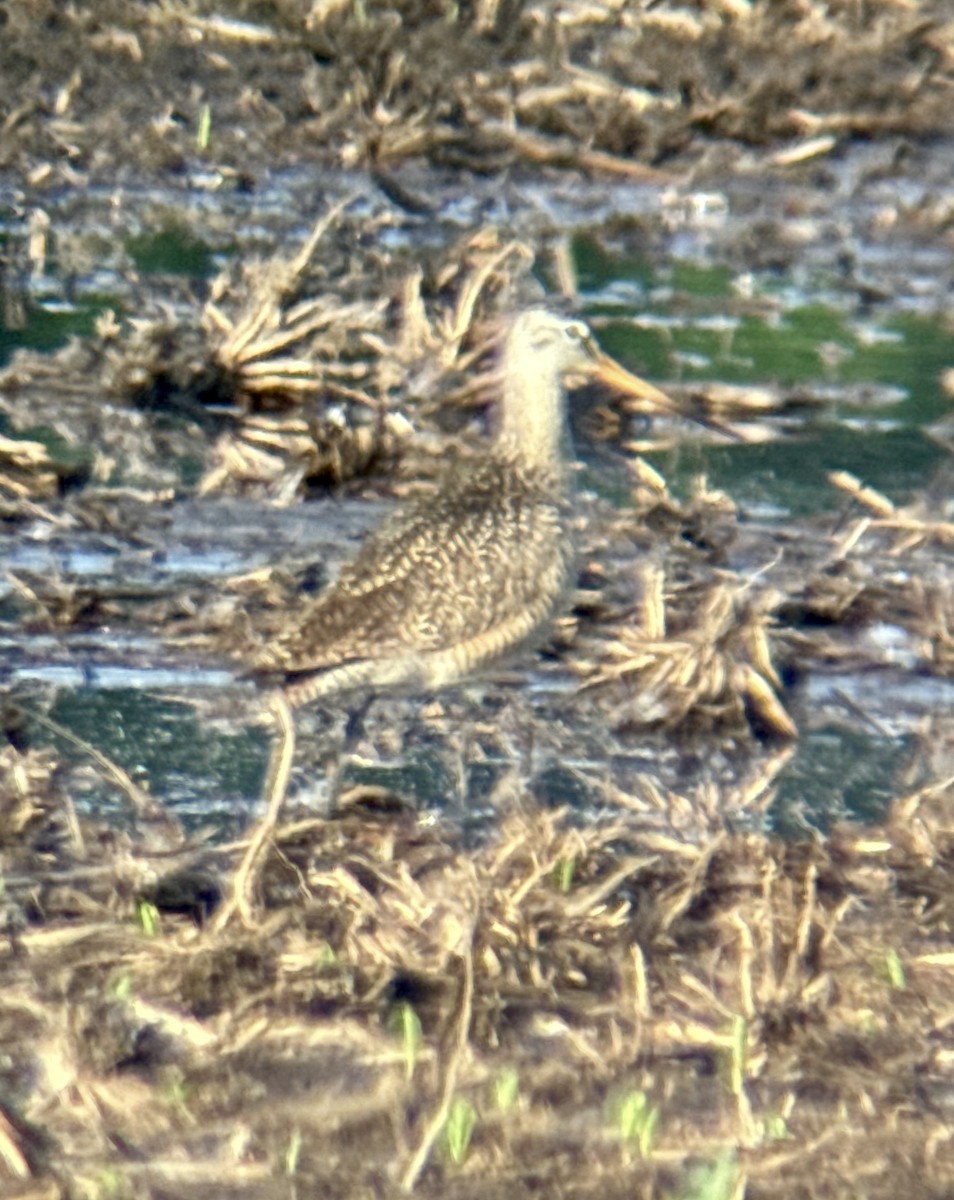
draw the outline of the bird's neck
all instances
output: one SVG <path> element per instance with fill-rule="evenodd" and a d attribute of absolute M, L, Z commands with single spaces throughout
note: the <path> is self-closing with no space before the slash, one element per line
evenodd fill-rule
<path fill-rule="evenodd" d="M 558 469 L 562 459 L 566 434 L 562 383 L 559 373 L 545 368 L 541 371 L 538 364 L 527 365 L 509 362 L 505 364 L 499 435 L 500 448 L 527 466 Z"/>

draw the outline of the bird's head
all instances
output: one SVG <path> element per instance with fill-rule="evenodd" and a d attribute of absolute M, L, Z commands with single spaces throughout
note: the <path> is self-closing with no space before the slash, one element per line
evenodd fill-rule
<path fill-rule="evenodd" d="M 646 404 L 648 410 L 672 413 L 675 409 L 672 401 L 666 394 L 627 370 L 600 349 L 587 325 L 582 320 L 566 318 L 541 309 L 532 309 L 519 314 L 512 323 L 506 344 L 505 358 L 511 372 L 529 377 L 552 376 L 560 377 L 575 372 L 594 379 L 629 398 Z"/>
<path fill-rule="evenodd" d="M 527 310 L 514 319 L 507 340 L 507 356 L 512 361 L 534 362 L 535 368 L 557 370 L 560 374 L 575 369 L 586 369 L 599 353 L 588 328 L 584 322 L 559 316 L 544 310 Z"/>

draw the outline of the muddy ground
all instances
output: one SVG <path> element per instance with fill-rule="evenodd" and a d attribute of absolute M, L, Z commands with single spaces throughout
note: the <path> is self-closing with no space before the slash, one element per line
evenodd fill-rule
<path fill-rule="evenodd" d="M 942 682 L 952 677 L 951 524 L 943 477 L 900 505 L 844 476 L 840 513 L 778 530 L 742 518 L 732 497 L 704 484 L 679 497 L 638 456 L 638 437 L 754 437 L 806 398 L 714 388 L 674 389 L 685 419 L 651 423 L 609 395 L 590 408 L 588 435 L 629 453 L 628 504 L 583 503 L 581 590 L 545 650 L 563 689 L 538 704 L 524 663 L 477 701 L 467 693 L 378 709 L 365 737 L 375 751 L 408 727 L 513 763 L 491 794 L 481 834 L 378 788 L 355 788 L 327 814 L 297 803 L 231 842 L 203 838 L 89 746 L 51 749 L 36 736 L 49 696 L 8 686 L 0 767 L 0 1195 L 11 1198 L 421 1196 L 946 1197 L 954 1188 L 951 1109 L 952 727 L 944 710 L 920 720 L 905 788 L 879 824 L 783 842 L 758 823 L 807 714 L 797 679 L 810 671 L 889 667 L 879 633 L 897 629 L 914 674 Z M 185 504 L 292 504 L 333 492 L 391 500 L 431 484 L 448 455 L 472 453 L 483 435 L 500 313 L 543 294 L 531 262 L 572 302 L 573 272 L 553 220 L 487 221 L 496 192 L 541 184 L 647 188 L 664 214 L 739 183 L 799 197 L 732 248 L 745 262 L 789 261 L 802 252 L 789 227 L 831 196 L 834 160 L 862 141 L 876 148 L 868 168 L 891 183 L 911 167 L 940 181 L 931 197 L 879 207 L 870 228 L 902 230 L 908 246 L 950 247 L 951 207 L 945 192 L 954 31 L 945 3 L 477 4 L 71 5 L 0 4 L 0 164 L 6 220 L 0 281 L 5 331 L 22 326 L 48 270 L 79 280 L 107 260 L 123 278 L 122 303 L 55 355 L 19 352 L 0 374 L 0 512 L 6 544 L 86 536 L 154 554 Z M 147 632 L 175 656 L 234 664 L 316 578 L 296 555 L 226 586 L 106 589 L 21 569 L 2 613 L 12 663 L 22 640 Z M 227 197 L 201 231 L 240 250 L 225 271 L 160 282 L 118 255 L 104 210 L 124 215 L 137 188 L 157 212 L 178 194 Z M 597 813 L 542 802 L 522 768 L 527 738 L 563 749 L 571 726 L 594 762 L 641 748 L 639 776 L 600 775 Z M 279 171 L 319 180 L 306 226 L 249 220 Z M 471 194 L 482 198 L 475 216 L 430 243 L 394 240 L 397 213 L 425 223 Z M 75 807 L 76 771 L 96 772 L 121 797 L 129 818 L 108 824 Z M 243 714 L 229 697 L 197 705 L 205 717 L 247 728 L 257 701 L 246 687 Z M 325 770 L 306 720 L 299 736 L 298 780 Z M 614 232 L 629 246 L 663 238 L 654 219 L 627 219 Z M 763 583 L 781 538 L 789 565 Z"/>
<path fill-rule="evenodd" d="M 722 0 L 709 3 L 561 4 L 503 2 L 376 4 L 321 2 L 198 4 L 103 3 L 87 8 L 46 0 L 30 4 L 8 0 L 3 6 L 3 118 L 0 165 L 39 189 L 102 179 L 113 185 L 128 172 L 150 175 L 189 170 L 203 156 L 239 186 L 254 186 L 258 173 L 301 161 L 331 166 L 385 167 L 419 157 L 440 165 L 496 172 L 516 164 L 570 166 L 640 176 L 651 171 L 724 170 L 753 150 L 769 151 L 806 137 L 875 137 L 892 132 L 919 139 L 947 134 L 952 65 L 950 12 L 943 0 L 916 5 L 889 0 L 821 4 L 800 0 L 767 4 Z M 204 148 L 196 144 L 201 125 L 208 125 Z"/>

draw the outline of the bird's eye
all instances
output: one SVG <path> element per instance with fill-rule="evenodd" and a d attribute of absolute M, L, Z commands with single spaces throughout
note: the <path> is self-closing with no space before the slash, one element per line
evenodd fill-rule
<path fill-rule="evenodd" d="M 581 322 L 575 321 L 564 324 L 564 336 L 570 341 L 583 343 L 587 341 L 589 337 L 589 331 L 586 325 Z"/>

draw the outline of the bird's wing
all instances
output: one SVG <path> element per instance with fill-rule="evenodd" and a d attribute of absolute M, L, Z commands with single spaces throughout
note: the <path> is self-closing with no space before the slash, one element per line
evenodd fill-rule
<path fill-rule="evenodd" d="M 497 627 L 528 606 L 555 603 L 565 587 L 569 567 L 559 504 L 488 487 L 484 492 L 470 479 L 465 490 L 466 504 L 461 503 L 461 491 L 449 487 L 396 517 L 368 539 L 337 581 L 304 608 L 297 622 L 272 641 L 268 654 L 273 665 L 290 672 L 316 671 L 358 659 L 443 650 Z"/>

